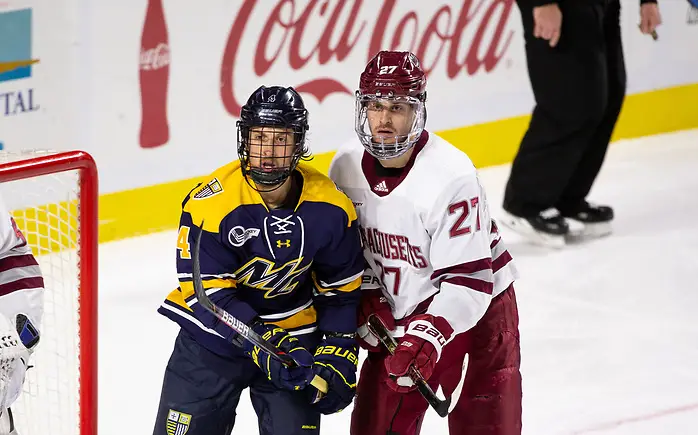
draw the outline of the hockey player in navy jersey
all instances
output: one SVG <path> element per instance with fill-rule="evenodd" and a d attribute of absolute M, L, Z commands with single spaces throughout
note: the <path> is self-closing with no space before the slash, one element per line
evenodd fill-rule
<path fill-rule="evenodd" d="M 299 94 L 291 88 L 261 86 L 242 107 L 237 136 L 239 159 L 218 169 L 196 187 L 184 198 L 177 244 L 177 268 L 180 285 L 166 299 L 158 311 L 182 326 L 166 369 L 154 431 L 156 435 L 185 432 L 189 435 L 228 435 L 234 426 L 237 406 L 242 390 L 249 387 L 252 404 L 258 416 L 260 434 L 319 434 L 320 414 L 332 414 L 351 404 L 355 391 L 358 348 L 355 339 L 357 310 L 363 263 L 356 213 L 350 200 L 325 176 L 300 161 L 309 155 L 305 142 L 309 115 Z M 202 231 L 200 257 L 203 286 L 212 301 L 244 323 L 300 363 L 295 369 L 286 367 L 238 335 L 198 304 L 192 284 L 192 248 L 198 232 Z M 309 383 L 316 375 L 327 381 L 330 390 L 323 396 Z"/>
<path fill-rule="evenodd" d="M 351 435 L 419 434 L 428 403 L 416 390 L 408 371 L 414 366 L 435 389 L 440 385 L 448 396 L 456 391 L 466 362 L 467 369 L 461 394 L 453 399 L 457 404 L 448 417 L 450 434 L 517 435 L 521 433 L 521 388 L 518 316 L 513 283 L 517 276 L 516 269 L 489 211 L 488 204 L 474 166 L 468 156 L 446 141 L 426 130 L 426 75 L 415 55 L 408 52 L 380 51 L 367 65 L 360 77 L 356 100 L 355 128 L 360 144 L 355 141 L 337 151 L 330 168 L 330 176 L 355 203 L 368 267 L 362 298 L 359 334 L 370 352 L 362 366 L 352 418 Z M 365 327 L 366 316 L 377 314 L 399 342 L 394 354 L 390 354 Z"/>

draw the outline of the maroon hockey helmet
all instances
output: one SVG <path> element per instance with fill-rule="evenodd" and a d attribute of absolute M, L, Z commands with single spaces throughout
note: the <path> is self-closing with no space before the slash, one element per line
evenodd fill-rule
<path fill-rule="evenodd" d="M 356 92 L 356 109 L 355 130 L 368 153 L 379 159 L 388 159 L 397 157 L 405 153 L 416 143 L 424 129 L 426 118 L 426 75 L 420 64 L 419 60 L 412 52 L 396 51 L 381 51 L 369 61 L 360 77 L 359 88 Z M 368 121 L 368 111 L 373 109 L 386 110 L 388 106 L 394 104 L 407 105 L 411 110 L 411 127 L 409 131 L 400 132 L 390 137 L 375 135 Z"/>
<path fill-rule="evenodd" d="M 360 94 L 376 94 L 386 96 L 407 96 L 426 100 L 426 76 L 417 57 L 412 52 L 388 51 L 381 51 L 372 58 L 366 66 L 360 77 L 359 90 Z"/>

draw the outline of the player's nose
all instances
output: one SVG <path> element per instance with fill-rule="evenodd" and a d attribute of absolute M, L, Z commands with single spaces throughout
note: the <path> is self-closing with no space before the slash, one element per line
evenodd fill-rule
<path fill-rule="evenodd" d="M 381 111 L 380 119 L 381 123 L 381 125 L 386 125 L 391 124 L 391 117 L 390 110 L 385 110 L 385 109 Z"/>
<path fill-rule="evenodd" d="M 274 147 L 269 143 L 265 143 L 262 147 L 262 155 L 265 157 L 269 157 L 273 155 L 274 153 Z"/>

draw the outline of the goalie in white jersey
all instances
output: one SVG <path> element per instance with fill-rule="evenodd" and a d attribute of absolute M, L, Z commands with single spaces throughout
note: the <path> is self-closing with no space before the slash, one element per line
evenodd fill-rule
<path fill-rule="evenodd" d="M 29 356 L 39 342 L 39 335 L 37 327 L 43 313 L 43 296 L 44 284 L 41 271 L 24 237 L 7 210 L 4 203 L 0 199 L 0 434 L 16 435 L 10 407 L 21 393 Z"/>
<path fill-rule="evenodd" d="M 485 195 L 472 162 L 465 154 L 444 140 L 426 131 L 426 77 L 415 54 L 407 52 L 381 51 L 369 62 L 361 76 L 356 99 L 356 131 L 363 147 L 353 143 L 339 150 L 330 166 L 330 177 L 353 201 L 360 222 L 364 253 L 368 265 L 363 286 L 359 325 L 365 324 L 368 314 L 377 313 L 400 341 L 395 354 L 390 356 L 364 326 L 358 331 L 370 353 L 362 368 L 352 420 L 351 433 L 365 435 L 396 433 L 407 435 L 419 433 L 427 405 L 407 375 L 410 366 L 415 366 L 435 389 L 439 384 L 449 396 L 460 381 L 465 354 L 469 357 L 464 386 L 456 407 L 449 416 L 450 434 L 521 434 L 521 388 L 518 316 L 513 285 L 517 273 L 489 212 Z"/>

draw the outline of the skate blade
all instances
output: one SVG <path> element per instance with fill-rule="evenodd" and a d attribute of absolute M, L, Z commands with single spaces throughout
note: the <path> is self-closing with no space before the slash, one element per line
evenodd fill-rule
<path fill-rule="evenodd" d="M 612 226 L 610 222 L 595 223 L 589 224 L 585 224 L 577 221 L 573 221 L 575 225 L 570 222 L 570 231 L 565 238 L 567 243 L 583 243 L 583 242 L 608 236 L 608 235 L 612 234 Z"/>
<path fill-rule="evenodd" d="M 506 212 L 504 212 L 502 216 L 498 221 L 530 242 L 536 245 L 549 248 L 560 249 L 564 248 L 566 244 L 565 235 L 553 235 L 544 233 L 533 228 L 526 219 L 514 216 Z"/>

